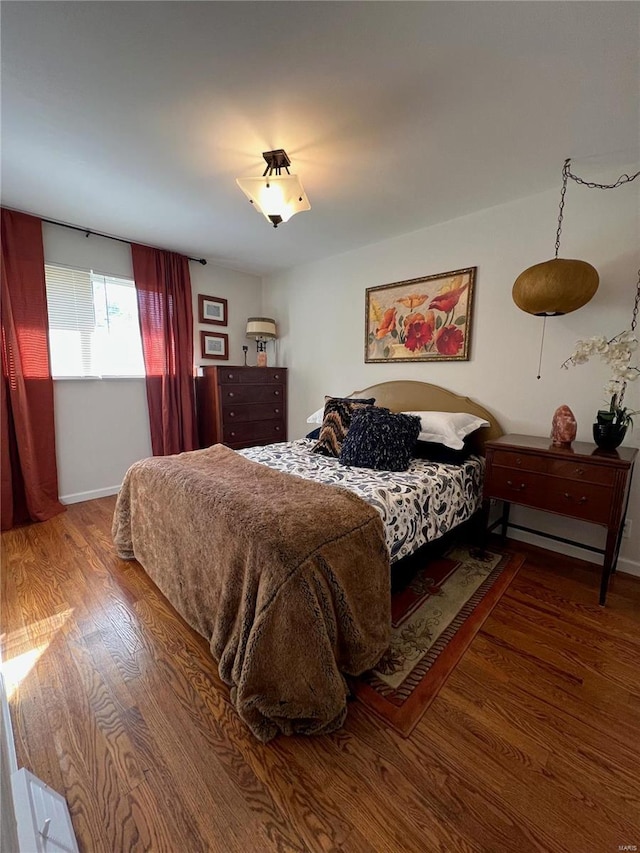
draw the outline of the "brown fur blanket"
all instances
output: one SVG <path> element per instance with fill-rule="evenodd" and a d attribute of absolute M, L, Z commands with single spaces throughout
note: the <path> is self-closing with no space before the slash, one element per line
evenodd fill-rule
<path fill-rule="evenodd" d="M 204 450 L 144 460 L 129 468 L 118 498 L 113 525 L 113 538 L 120 558 L 137 559 L 186 621 L 207 639 L 239 714 L 260 740 L 267 741 L 278 733 L 326 733 L 340 727 L 346 714 L 347 688 L 342 674 L 357 675 L 374 665 L 388 645 L 390 630 L 390 574 L 382 521 L 376 510 L 351 492 L 278 472 L 246 459 L 220 444 Z"/>

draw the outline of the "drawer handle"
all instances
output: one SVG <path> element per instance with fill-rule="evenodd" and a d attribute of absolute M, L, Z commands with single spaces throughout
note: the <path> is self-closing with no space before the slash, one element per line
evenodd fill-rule
<path fill-rule="evenodd" d="M 519 486 L 514 484 L 512 480 L 507 480 L 507 485 L 512 488 L 518 491 L 522 491 L 526 488 L 526 484 L 524 483 L 520 484 Z"/>
<path fill-rule="evenodd" d="M 277 431 L 275 432 L 280 431 L 280 426 L 275 426 L 275 431 Z"/>
<path fill-rule="evenodd" d="M 228 397 L 233 398 L 234 396 L 234 392 L 228 392 Z"/>
<path fill-rule="evenodd" d="M 579 468 L 575 469 L 575 474 L 578 476 L 583 476 L 585 472 L 586 471 L 582 468 Z"/>
<path fill-rule="evenodd" d="M 234 411 L 230 411 L 229 413 L 229 417 L 233 417 L 235 416 L 235 412 Z"/>
<path fill-rule="evenodd" d="M 234 376 L 233 374 L 228 374 L 228 377 L 227 378 L 231 380 L 235 377 Z"/>
<path fill-rule="evenodd" d="M 515 459 L 517 465 L 521 465 L 521 458 L 519 457 L 517 457 L 516 460 Z"/>
<path fill-rule="evenodd" d="M 587 502 L 588 500 L 587 496 L 583 496 L 578 499 L 577 503 L 579 504 L 583 504 Z M 566 492 L 565 491 L 564 496 L 567 500 L 571 500 L 572 498 L 571 494 Z"/>
<path fill-rule="evenodd" d="M 279 396 L 280 394 L 279 390 L 275 390 L 274 393 L 275 396 Z"/>
<path fill-rule="evenodd" d="M 275 374 L 274 377 L 274 379 L 278 380 L 280 378 L 279 374 Z"/>
<path fill-rule="evenodd" d="M 274 412 L 275 414 L 279 414 L 280 412 L 279 408 L 274 408 Z"/>
<path fill-rule="evenodd" d="M 235 436 L 235 432 L 232 431 L 230 434 L 232 437 Z"/>
<path fill-rule="evenodd" d="M 588 500 L 587 496 L 582 496 L 576 501 L 580 504 L 585 504 Z M 572 495 L 570 493 L 566 492 L 564 494 L 565 499 L 570 500 L 572 499 Z"/>

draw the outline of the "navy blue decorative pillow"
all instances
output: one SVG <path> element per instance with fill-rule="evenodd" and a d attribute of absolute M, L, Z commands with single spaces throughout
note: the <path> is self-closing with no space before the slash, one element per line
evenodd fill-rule
<path fill-rule="evenodd" d="M 461 465 L 473 454 L 473 449 L 466 441 L 463 449 L 459 450 L 450 448 L 440 443 L 423 441 L 418 440 L 414 449 L 414 457 L 420 459 L 428 460 L 432 462 L 439 463 Z"/>
<path fill-rule="evenodd" d="M 404 471 L 409 466 L 420 430 L 420 418 L 412 415 L 395 414 L 382 407 L 365 407 L 353 412 L 351 425 L 342 444 L 339 460 L 342 464 L 379 470 Z"/>

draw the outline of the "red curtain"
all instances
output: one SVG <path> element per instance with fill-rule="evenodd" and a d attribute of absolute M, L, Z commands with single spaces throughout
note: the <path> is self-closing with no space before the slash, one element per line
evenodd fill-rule
<path fill-rule="evenodd" d="M 153 455 L 167 455 L 197 449 L 197 438 L 193 368 L 193 329 L 191 284 L 187 258 L 177 254 L 132 243 L 131 247 L 146 375 L 146 384 Z"/>
<path fill-rule="evenodd" d="M 44 521 L 65 510 L 59 501 L 55 445 L 53 384 L 51 376 L 48 343 L 48 323 L 41 219 L 17 212 L 1 209 L 2 265 L 1 271 L 2 329 L 2 386 L 0 398 L 1 468 L 1 525 L 3 530 L 23 521 Z"/>

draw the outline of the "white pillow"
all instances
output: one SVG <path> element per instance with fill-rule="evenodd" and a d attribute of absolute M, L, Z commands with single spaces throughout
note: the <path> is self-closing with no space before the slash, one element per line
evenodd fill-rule
<path fill-rule="evenodd" d="M 308 417 L 306 422 L 310 424 L 317 424 L 321 425 L 323 423 L 324 413 L 324 404 L 323 407 L 319 409 Z"/>
<path fill-rule="evenodd" d="M 324 404 L 323 407 L 319 409 L 313 413 L 307 418 L 306 422 L 310 424 L 317 424 L 322 425 L 324 418 Z M 352 399 L 351 394 L 351 396 L 339 398 L 342 399 Z"/>
<path fill-rule="evenodd" d="M 418 416 L 421 421 L 421 430 L 417 440 L 439 443 L 451 449 L 460 449 L 464 447 L 463 439 L 478 428 L 491 426 L 489 422 L 472 414 L 428 411 L 408 411 L 403 414 Z"/>

